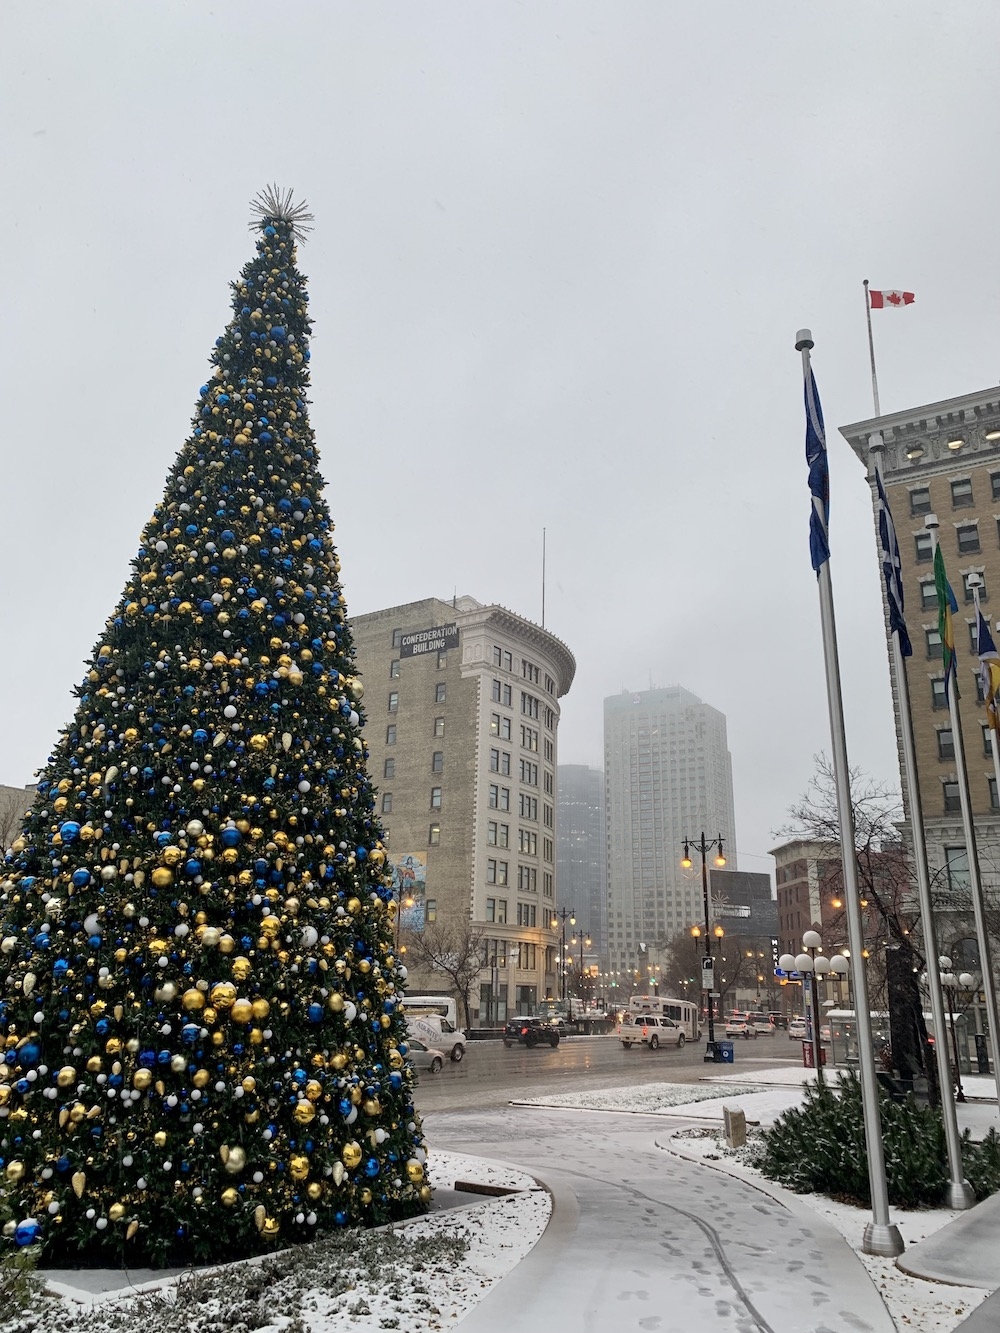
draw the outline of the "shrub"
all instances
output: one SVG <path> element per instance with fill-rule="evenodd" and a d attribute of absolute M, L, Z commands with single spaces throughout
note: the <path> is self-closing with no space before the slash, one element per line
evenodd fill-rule
<path fill-rule="evenodd" d="M 827 1086 L 808 1085 L 803 1106 L 786 1111 L 763 1136 L 764 1142 L 759 1164 L 764 1175 L 800 1193 L 816 1192 L 862 1204 L 870 1203 L 861 1091 L 858 1078 L 852 1073 L 839 1075 L 836 1091 Z M 901 1207 L 938 1206 L 947 1183 L 946 1154 L 942 1121 L 936 1111 L 919 1105 L 910 1097 L 898 1104 L 879 1091 L 889 1202 Z M 970 1159 L 975 1158 L 976 1182 L 967 1160 L 970 1179 L 980 1198 L 1000 1185 L 1000 1143 L 994 1135 L 991 1146 L 966 1144 Z M 979 1196 L 980 1182 L 985 1194 Z"/>

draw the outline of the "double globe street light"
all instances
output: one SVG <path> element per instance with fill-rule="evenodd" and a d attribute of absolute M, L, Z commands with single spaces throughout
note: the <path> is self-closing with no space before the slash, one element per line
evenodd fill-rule
<path fill-rule="evenodd" d="M 802 936 L 803 952 L 795 956 L 786 953 L 779 958 L 779 967 L 786 972 L 796 971 L 804 978 L 808 978 L 810 1001 L 810 1020 L 813 1061 L 818 1083 L 823 1085 L 824 1079 L 822 1064 L 821 1029 L 818 996 L 818 977 L 824 977 L 832 974 L 841 977 L 846 976 L 849 966 L 846 958 L 838 954 L 831 959 L 822 954 L 822 939 L 819 932 L 809 929 Z"/>
<path fill-rule="evenodd" d="M 700 853 L 704 923 L 705 957 L 703 963 L 703 989 L 707 990 L 708 1039 L 704 1058 L 705 1062 L 714 1061 L 716 1057 L 714 1015 L 711 950 L 710 911 L 708 881 L 707 856 L 711 850 L 716 849 L 715 865 L 720 868 L 727 864 L 723 849 L 723 838 L 720 832 L 715 840 L 708 841 L 703 831 L 698 840 L 687 838 L 683 840 L 684 851 L 680 864 L 683 869 L 690 869 L 692 865 L 691 853 L 692 849 Z M 704 986 L 706 980 L 711 984 Z"/>
<path fill-rule="evenodd" d="M 940 982 L 947 1004 L 947 1013 L 949 1025 L 954 1066 L 954 1088 L 955 1100 L 964 1103 L 966 1099 L 961 1079 L 961 1069 L 959 1057 L 959 1047 L 955 1020 L 956 998 L 959 992 L 969 995 L 978 989 L 977 979 L 972 973 L 966 972 L 956 974 L 953 970 L 953 959 L 944 955 L 938 958 Z M 921 979 L 926 987 L 928 980 L 926 972 Z"/>

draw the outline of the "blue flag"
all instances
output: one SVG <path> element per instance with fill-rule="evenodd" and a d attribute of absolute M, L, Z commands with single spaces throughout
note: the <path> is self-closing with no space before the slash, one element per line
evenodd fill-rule
<path fill-rule="evenodd" d="M 809 468 L 809 488 L 813 498 L 810 522 L 810 550 L 812 566 L 817 573 L 823 564 L 829 560 L 828 524 L 829 520 L 829 482 L 828 463 L 823 416 L 814 377 L 810 366 L 804 378 L 804 393 L 806 413 L 806 457 Z"/>
<path fill-rule="evenodd" d="M 879 467 L 875 466 L 876 506 L 881 560 L 888 604 L 890 632 L 898 632 L 901 651 L 904 657 L 912 655 L 912 646 L 908 636 L 904 615 L 904 597 L 901 576 L 901 560 L 894 526 Z"/>

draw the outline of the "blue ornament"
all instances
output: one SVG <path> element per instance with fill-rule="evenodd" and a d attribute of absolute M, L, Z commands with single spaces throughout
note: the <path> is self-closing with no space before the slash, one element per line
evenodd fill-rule
<path fill-rule="evenodd" d="M 91 881 L 91 872 L 85 868 L 79 868 L 73 873 L 72 880 L 75 887 L 80 888 L 86 887 Z"/>
<path fill-rule="evenodd" d="M 380 1169 L 380 1165 L 377 1159 L 369 1157 L 365 1163 L 365 1174 L 370 1178 L 376 1177 L 379 1173 Z"/>
<path fill-rule="evenodd" d="M 242 835 L 238 829 L 234 827 L 223 828 L 220 839 L 224 848 L 235 848 L 242 842 Z"/>
<path fill-rule="evenodd" d="M 310 1004 L 307 1011 L 309 1019 L 312 1023 L 317 1024 L 323 1019 L 323 1006 L 315 1002 Z"/>
<path fill-rule="evenodd" d="M 60 826 L 59 832 L 63 843 L 73 843 L 79 836 L 81 825 L 75 821 L 67 821 Z"/>
<path fill-rule="evenodd" d="M 41 1225 L 35 1218 L 27 1218 L 17 1225 L 14 1235 L 16 1245 L 20 1247 L 27 1247 L 37 1242 L 41 1234 Z"/>

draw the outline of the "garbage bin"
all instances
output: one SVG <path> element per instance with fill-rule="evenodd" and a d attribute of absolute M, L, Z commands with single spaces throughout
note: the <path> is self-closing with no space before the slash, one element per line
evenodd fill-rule
<path fill-rule="evenodd" d="M 724 1040 L 715 1042 L 716 1050 L 716 1062 L 734 1064 L 734 1046 L 733 1042 Z"/>

